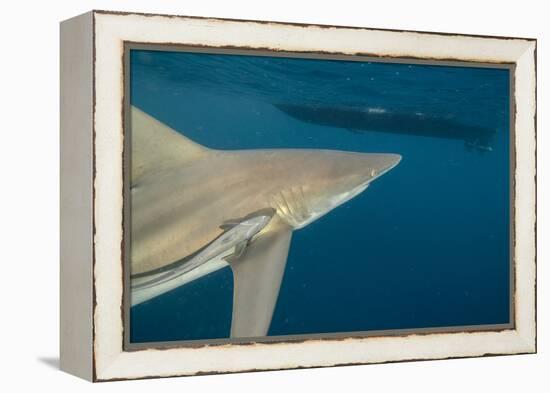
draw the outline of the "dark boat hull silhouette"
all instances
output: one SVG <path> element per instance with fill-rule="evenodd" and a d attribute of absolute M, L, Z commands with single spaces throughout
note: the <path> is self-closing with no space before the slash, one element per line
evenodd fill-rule
<path fill-rule="evenodd" d="M 377 132 L 458 140 L 462 140 L 467 148 L 471 148 L 481 151 L 492 151 L 491 143 L 495 133 L 494 129 L 486 128 L 462 123 L 451 118 L 444 117 L 430 116 L 419 113 L 394 112 L 378 108 L 361 109 L 348 107 L 330 107 L 311 105 L 274 104 L 278 109 L 295 119 L 312 124 L 342 128 L 357 132 Z"/>

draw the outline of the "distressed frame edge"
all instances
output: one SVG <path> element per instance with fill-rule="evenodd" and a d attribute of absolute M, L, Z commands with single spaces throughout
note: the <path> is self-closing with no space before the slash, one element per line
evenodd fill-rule
<path fill-rule="evenodd" d="M 422 35 L 426 34 L 439 35 L 453 37 L 463 37 L 482 38 L 510 40 L 537 41 L 537 38 L 531 37 L 506 36 L 445 32 L 421 30 L 397 29 L 369 27 L 349 25 L 333 25 L 317 23 L 274 21 L 255 19 L 229 18 L 215 17 L 208 17 L 193 15 L 154 13 L 131 11 L 119 11 L 100 9 L 95 9 L 90 12 L 100 15 L 111 15 L 130 16 L 134 15 L 138 16 L 171 18 L 203 20 L 208 21 L 235 22 L 291 26 L 300 27 L 315 27 L 329 29 L 350 29 L 374 31 L 405 33 L 417 33 Z"/>
<path fill-rule="evenodd" d="M 513 336 L 519 346 L 515 352 L 506 353 L 502 352 L 461 355 L 455 357 L 462 357 L 485 356 L 527 353 L 532 353 L 536 352 L 536 310 L 533 310 L 533 329 L 528 331 L 521 326 L 518 325 Z M 232 372 L 255 371 L 253 370 L 234 370 L 206 372 L 198 372 L 186 374 L 185 372 L 162 375 L 124 376 L 117 376 L 109 373 L 109 369 L 117 373 L 115 370 L 121 366 L 120 362 L 125 362 L 130 359 L 124 359 L 124 356 L 116 356 L 108 366 L 100 370 L 99 376 L 94 375 L 94 380 L 99 381 L 109 380 L 128 379 L 160 377 L 191 375 L 199 375 L 205 373 L 221 373 Z M 534 61 L 534 78 L 535 82 L 532 88 L 536 90 L 536 40 L 526 38 L 524 54 Z M 379 361 L 368 361 L 357 363 L 348 363 L 351 364 L 358 364 L 381 363 L 399 361 L 420 360 L 424 360 L 448 358 L 453 358 L 456 356 L 442 356 L 440 357 L 431 357 L 423 359 L 411 359 L 403 358 L 399 360 Z M 533 99 L 535 121 L 533 124 L 533 128 L 528 130 L 533 132 L 535 153 L 536 153 L 536 98 L 531 90 L 527 94 Z M 329 364 L 325 365 L 309 365 L 304 367 L 325 367 L 341 365 L 343 364 Z M 262 370 L 295 368 L 299 368 L 304 366 L 289 366 L 291 367 L 265 368 Z M 536 160 L 534 168 L 535 181 L 534 185 L 536 188 Z M 280 25 L 289 25 L 281 22 L 273 22 L 273 24 Z M 536 213 L 532 218 L 535 225 L 536 225 Z M 536 265 L 534 266 L 535 274 L 534 279 L 536 285 Z M 534 232 L 528 234 L 530 235 L 536 235 L 536 226 Z M 536 261 L 536 247 L 534 251 L 535 263 Z M 470 36 L 466 35 L 458 35 L 450 34 L 453 36 Z M 109 12 L 108 15 L 113 15 L 117 13 Z M 516 220 L 519 215 L 516 209 Z M 495 37 L 498 39 L 507 39 L 502 37 Z M 516 134 L 516 144 L 519 139 Z M 536 207 L 536 193 L 535 195 L 535 209 Z M 518 104 L 516 100 L 516 109 L 518 108 Z M 395 36 L 400 32 L 394 32 Z M 421 33 L 424 34 L 435 34 L 433 33 Z M 536 301 L 535 295 L 532 300 Z M 102 11 L 98 14 L 104 14 Z M 364 27 L 363 30 L 369 30 Z M 95 354 L 94 355 L 94 364 L 95 362 Z M 136 15 L 132 13 L 128 15 Z M 534 52 L 534 56 L 530 54 Z M 525 63 L 529 65 L 533 63 Z M 184 17 L 189 18 L 194 19 L 191 17 Z"/>
<path fill-rule="evenodd" d="M 64 21 L 59 24 L 60 64 L 60 239 L 60 268 L 59 297 L 60 313 L 59 318 L 60 328 L 59 335 L 60 370 L 90 381 L 94 381 L 93 350 L 93 270 L 93 147 L 93 48 L 94 44 L 93 31 L 94 12 L 88 12 Z"/>
<path fill-rule="evenodd" d="M 392 329 L 371 331 L 358 331 L 335 333 L 300 334 L 232 339 L 228 338 L 218 339 L 161 341 L 142 343 L 130 343 L 129 332 L 131 328 L 129 297 L 129 261 L 126 251 L 131 243 L 128 236 L 123 232 L 123 262 L 124 286 L 123 300 L 124 338 L 123 351 L 128 352 L 149 349 L 199 348 L 205 346 L 234 345 L 291 343 L 295 344 L 310 340 L 334 340 L 350 338 L 356 339 L 390 337 L 402 337 L 410 335 L 424 335 L 438 333 L 487 332 L 498 332 L 508 330 L 515 330 L 515 300 L 514 249 L 515 229 L 513 212 L 515 203 L 514 196 L 514 183 L 510 180 L 509 193 L 510 214 L 509 219 L 510 230 L 509 237 L 510 299 L 508 323 L 481 325 L 461 325 L 445 327 Z M 129 109 L 130 105 L 129 98 L 131 73 L 130 68 L 130 54 L 132 50 L 143 50 L 232 55 L 277 57 L 298 59 L 327 60 L 400 64 L 408 64 L 505 69 L 509 71 L 509 81 L 510 141 L 515 141 L 515 83 L 516 63 L 482 63 L 467 61 L 428 60 L 378 57 L 374 56 L 304 52 L 271 51 L 258 49 L 246 49 L 222 47 L 194 46 L 179 44 L 150 43 L 123 41 L 123 78 L 122 82 L 124 86 L 123 107 L 124 160 L 123 165 L 124 197 L 123 229 L 129 227 L 130 201 L 129 189 L 131 132 Z M 509 165 L 510 177 L 515 170 L 515 146 L 510 142 Z"/>
<path fill-rule="evenodd" d="M 516 233 L 514 254 L 516 303 L 516 329 L 529 353 L 537 353 L 537 219 L 537 68 L 537 41 L 533 40 L 528 44 L 516 63 L 515 90 L 515 141 L 516 149 L 514 181 L 515 185 L 514 196 L 515 200 L 514 213 L 514 220 Z M 523 261 L 524 254 L 529 258 Z"/>

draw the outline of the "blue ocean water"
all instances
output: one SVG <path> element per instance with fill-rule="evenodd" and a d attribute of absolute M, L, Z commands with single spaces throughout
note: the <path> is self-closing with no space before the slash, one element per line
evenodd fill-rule
<path fill-rule="evenodd" d="M 285 273 L 269 335 L 285 335 L 509 323 L 510 317 L 509 189 L 510 79 L 509 69 L 383 63 L 160 51 L 131 50 L 131 103 L 199 143 L 215 149 L 314 148 L 401 154 L 403 158 L 398 166 L 371 184 L 366 191 L 310 225 L 294 232 Z M 146 342 L 222 338 L 229 336 L 232 302 L 232 273 L 227 267 L 157 298 L 131 308 L 131 342 Z"/>

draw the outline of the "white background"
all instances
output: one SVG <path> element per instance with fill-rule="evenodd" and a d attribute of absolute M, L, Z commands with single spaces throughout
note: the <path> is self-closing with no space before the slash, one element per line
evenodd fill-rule
<path fill-rule="evenodd" d="M 0 76 L 0 390 L 4 392 L 35 389 L 78 391 L 147 391 L 153 389 L 168 391 L 294 391 L 300 389 L 320 391 L 399 391 L 445 392 L 510 391 L 547 391 L 550 387 L 550 341 L 545 333 L 548 329 L 548 286 L 545 262 L 548 258 L 548 208 L 548 149 L 549 139 L 545 127 L 547 80 L 545 71 L 550 66 L 548 14 L 543 1 L 456 1 L 395 0 L 310 2 L 297 0 L 247 1 L 186 0 L 182 1 L 30 1 L 4 2 L 0 16 L 1 43 Z M 538 316 L 539 354 L 531 355 L 286 371 L 109 383 L 93 385 L 58 371 L 58 263 L 59 247 L 58 104 L 59 22 L 91 9 L 105 9 L 266 20 L 494 35 L 533 37 L 538 39 L 538 284 Z"/>

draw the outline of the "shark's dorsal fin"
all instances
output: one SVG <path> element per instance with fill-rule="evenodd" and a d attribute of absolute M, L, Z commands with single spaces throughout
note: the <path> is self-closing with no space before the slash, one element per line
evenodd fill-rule
<path fill-rule="evenodd" d="M 280 223 L 269 224 L 265 232 L 248 244 L 242 255 L 228 260 L 233 272 L 234 282 L 233 305 L 231 332 L 231 337 L 257 337 L 267 335 L 277 300 L 282 279 L 284 274 L 291 238 L 291 227 L 276 220 Z"/>
<path fill-rule="evenodd" d="M 131 185 L 135 186 L 149 176 L 159 172 L 168 170 L 172 167 L 181 166 L 187 162 L 201 158 L 208 153 L 208 149 L 192 141 L 181 134 L 142 111 L 135 106 L 131 106 L 131 141 L 132 145 L 131 174 Z"/>

